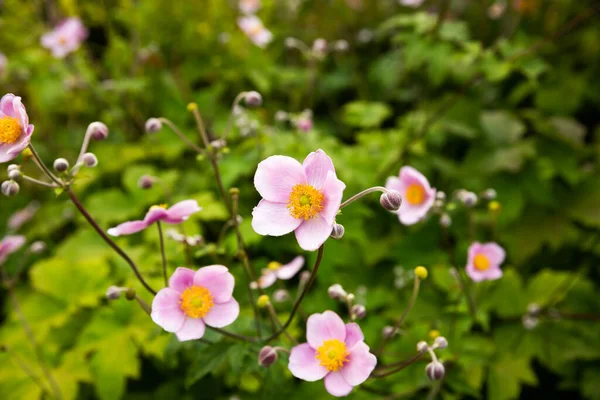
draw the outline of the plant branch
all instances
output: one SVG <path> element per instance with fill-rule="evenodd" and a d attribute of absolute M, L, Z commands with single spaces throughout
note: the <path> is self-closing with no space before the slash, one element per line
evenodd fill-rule
<path fill-rule="evenodd" d="M 165 252 L 164 239 L 162 226 L 160 221 L 157 221 L 158 234 L 159 234 L 160 249 L 162 262 L 162 269 L 165 286 L 166 287 L 168 287 L 169 283 L 167 269 L 167 262 Z"/>

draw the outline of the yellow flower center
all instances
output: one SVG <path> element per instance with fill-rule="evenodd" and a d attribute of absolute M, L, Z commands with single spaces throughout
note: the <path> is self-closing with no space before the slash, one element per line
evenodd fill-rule
<path fill-rule="evenodd" d="M 274 271 L 279 269 L 282 265 L 281 263 L 275 261 L 271 261 L 267 266 L 268 269 Z"/>
<path fill-rule="evenodd" d="M 22 128 L 19 123 L 17 119 L 9 116 L 5 116 L 2 118 L 0 118 L 0 144 L 10 144 L 15 143 L 20 136 L 22 132 Z"/>
<path fill-rule="evenodd" d="M 483 271 L 487 270 L 490 266 L 490 262 L 488 258 L 485 255 L 481 254 L 477 254 L 474 258 L 474 264 L 475 268 L 481 271 Z"/>
<path fill-rule="evenodd" d="M 308 220 L 318 215 L 323 208 L 324 196 L 321 191 L 308 184 L 297 184 L 292 189 L 287 206 L 290 214 L 293 218 Z"/>
<path fill-rule="evenodd" d="M 416 183 L 410 184 L 406 190 L 405 197 L 410 204 L 415 205 L 421 204 L 424 200 L 425 196 L 425 191 L 422 185 Z"/>
<path fill-rule="evenodd" d="M 350 353 L 348 352 L 345 344 L 339 340 L 334 339 L 324 341 L 322 346 L 317 349 L 315 358 L 320 361 L 320 365 L 325 367 L 329 371 L 337 371 L 344 366 L 345 363 L 349 361 L 348 357 Z"/>
<path fill-rule="evenodd" d="M 207 314 L 214 305 L 212 296 L 209 290 L 201 286 L 193 286 L 186 288 L 180 297 L 180 307 L 187 316 L 193 318 L 202 318 Z"/>
<path fill-rule="evenodd" d="M 151 206 L 150 210 L 161 209 L 167 209 L 167 204 L 161 204 L 159 205 L 155 205 Z"/>
<path fill-rule="evenodd" d="M 63 46 L 67 44 L 67 38 L 66 38 L 63 36 L 61 36 L 58 41 L 60 45 L 64 45 Z"/>

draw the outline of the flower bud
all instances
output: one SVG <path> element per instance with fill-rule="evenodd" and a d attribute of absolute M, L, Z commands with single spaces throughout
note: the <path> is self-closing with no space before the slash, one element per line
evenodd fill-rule
<path fill-rule="evenodd" d="M 443 365 L 443 364 L 438 361 L 435 360 L 431 362 L 426 366 L 426 373 L 429 379 L 432 380 L 439 380 L 443 378 L 445 374 L 445 369 Z"/>
<path fill-rule="evenodd" d="M 381 206 L 385 209 L 393 212 L 398 211 L 402 203 L 402 198 L 399 192 L 394 190 L 388 190 L 380 196 L 380 200 Z"/>
<path fill-rule="evenodd" d="M 349 48 L 349 43 L 345 40 L 339 40 L 334 43 L 334 47 L 335 51 L 340 52 L 344 52 L 348 50 Z"/>
<path fill-rule="evenodd" d="M 66 172 L 69 168 L 69 162 L 64 158 L 59 158 L 54 161 L 54 162 L 53 166 L 56 171 L 60 173 Z"/>
<path fill-rule="evenodd" d="M 417 351 L 419 352 L 423 352 L 427 351 L 429 347 L 427 343 L 424 341 L 419 341 L 417 344 Z"/>
<path fill-rule="evenodd" d="M 330 236 L 334 239 L 338 240 L 343 238 L 345 232 L 345 228 L 340 224 L 335 223 L 337 224 L 334 224 L 333 229 Z"/>
<path fill-rule="evenodd" d="M 443 213 L 440 217 L 440 225 L 445 228 L 449 227 L 452 223 L 452 219 L 451 218 L 447 213 Z"/>
<path fill-rule="evenodd" d="M 137 183 L 139 188 L 144 189 L 144 190 L 152 188 L 153 185 L 155 181 L 155 178 L 151 176 L 147 175 L 143 175 L 143 176 L 139 178 L 138 183 Z"/>
<path fill-rule="evenodd" d="M 289 48 L 293 48 L 297 47 L 298 41 L 298 39 L 291 37 L 287 37 L 284 42 L 286 47 Z"/>
<path fill-rule="evenodd" d="M 136 291 L 132 288 L 127 288 L 125 291 L 125 296 L 127 300 L 134 300 L 136 297 Z"/>
<path fill-rule="evenodd" d="M 279 122 L 285 122 L 289 117 L 287 112 L 280 110 L 276 112 L 274 116 L 274 119 Z"/>
<path fill-rule="evenodd" d="M 437 191 L 436 194 L 436 199 L 438 200 L 442 200 L 442 201 L 446 199 L 446 193 L 442 191 Z"/>
<path fill-rule="evenodd" d="M 16 169 L 20 169 L 20 166 L 16 164 L 10 164 L 7 168 L 7 172 L 9 172 L 9 174 L 12 170 Z"/>
<path fill-rule="evenodd" d="M 347 293 L 340 284 L 332 284 L 328 289 L 328 294 L 331 299 L 338 300 L 346 299 Z"/>
<path fill-rule="evenodd" d="M 355 319 L 360 320 L 366 317 L 367 313 L 366 307 L 360 304 L 356 304 L 352 306 L 351 311 L 351 315 L 353 315 Z"/>
<path fill-rule="evenodd" d="M 214 149 L 221 149 L 225 148 L 227 144 L 225 140 L 223 139 L 216 139 L 218 140 L 211 141 L 210 144 Z"/>
<path fill-rule="evenodd" d="M 350 302 L 351 304 L 354 301 L 355 297 L 356 296 L 352 293 L 350 293 L 346 295 L 346 301 Z"/>
<path fill-rule="evenodd" d="M 8 178 L 11 180 L 17 181 L 20 180 L 21 176 L 21 172 L 19 168 L 14 168 L 8 172 Z"/>
<path fill-rule="evenodd" d="M 496 199 L 497 195 L 497 194 L 496 190 L 492 188 L 488 188 L 481 195 L 483 199 L 490 201 Z"/>
<path fill-rule="evenodd" d="M 5 196 L 10 197 L 15 195 L 19 193 L 20 188 L 18 184 L 14 181 L 10 180 L 11 181 L 4 181 L 1 186 L 1 191 Z"/>
<path fill-rule="evenodd" d="M 249 91 L 245 96 L 245 101 L 247 106 L 252 107 L 257 107 L 261 105 L 262 103 L 262 98 L 261 94 L 256 91 Z"/>
<path fill-rule="evenodd" d="M 525 315 L 522 317 L 522 321 L 523 327 L 527 330 L 531 330 L 535 328 L 539 323 L 539 319 L 537 317 L 529 315 Z"/>
<path fill-rule="evenodd" d="M 90 132 L 91 138 L 97 141 L 105 140 L 108 137 L 109 131 L 108 127 L 103 123 L 101 122 L 92 122 L 88 127 L 88 132 Z"/>
<path fill-rule="evenodd" d="M 501 208 L 501 204 L 497 201 L 494 200 L 489 203 L 488 206 L 489 211 L 493 213 L 497 213 Z"/>
<path fill-rule="evenodd" d="M 86 167 L 91 168 L 96 167 L 98 164 L 98 160 L 94 153 L 89 152 L 84 154 L 82 158 L 83 162 Z"/>
<path fill-rule="evenodd" d="M 284 289 L 277 289 L 273 294 L 273 300 L 278 303 L 282 303 L 288 300 L 289 300 L 290 296 L 288 291 Z"/>
<path fill-rule="evenodd" d="M 162 128 L 162 123 L 160 119 L 156 118 L 150 118 L 146 121 L 145 126 L 145 131 L 148 133 L 155 133 L 161 130 Z"/>
<path fill-rule="evenodd" d="M 277 350 L 270 346 L 264 346 L 259 352 L 258 358 L 258 362 L 259 366 L 264 367 L 269 367 L 275 363 L 278 359 L 278 355 Z"/>
<path fill-rule="evenodd" d="M 414 271 L 415 275 L 422 280 L 426 279 L 428 275 L 428 270 L 423 266 L 419 266 L 414 269 Z"/>
<path fill-rule="evenodd" d="M 527 311 L 529 315 L 536 316 L 541 312 L 541 308 L 539 304 L 535 303 L 529 303 L 527 307 Z"/>
<path fill-rule="evenodd" d="M 257 305 L 259 308 L 263 308 L 267 307 L 270 303 L 270 300 L 268 295 L 264 294 L 260 296 L 259 296 L 257 300 Z"/>
<path fill-rule="evenodd" d="M 385 326 L 382 330 L 382 336 L 387 339 L 388 339 L 394 336 L 396 332 L 395 328 L 391 326 Z"/>
<path fill-rule="evenodd" d="M 32 243 L 30 247 L 29 246 L 29 251 L 34 254 L 38 254 L 44 252 L 46 249 L 46 244 L 42 241 L 37 241 L 33 243 Z"/>
<path fill-rule="evenodd" d="M 123 291 L 123 289 L 116 286 L 111 286 L 107 289 L 106 294 L 106 298 L 109 300 L 115 300 L 120 298 L 121 294 Z"/>
<path fill-rule="evenodd" d="M 476 194 L 472 192 L 465 192 L 462 197 L 461 199 L 465 206 L 470 207 L 474 207 L 477 203 L 478 199 Z"/>
<path fill-rule="evenodd" d="M 447 348 L 448 344 L 448 342 L 446 338 L 442 336 L 440 336 L 435 339 L 434 344 L 437 348 L 442 349 L 442 350 Z"/>

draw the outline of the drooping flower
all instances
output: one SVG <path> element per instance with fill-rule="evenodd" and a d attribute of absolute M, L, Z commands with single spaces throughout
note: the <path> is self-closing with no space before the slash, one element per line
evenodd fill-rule
<path fill-rule="evenodd" d="M 29 119 L 25 107 L 21 102 L 21 98 L 12 94 L 5 94 L 0 101 L 0 163 L 7 162 L 17 157 L 21 151 L 29 145 L 31 136 L 34 130 L 34 125 L 29 124 Z"/>
<path fill-rule="evenodd" d="M 243 32 L 250 38 L 253 43 L 259 47 L 263 48 L 269 43 L 270 43 L 273 37 L 272 33 L 267 29 L 264 26 L 261 20 L 257 16 L 253 15 L 238 17 L 238 25 Z"/>
<path fill-rule="evenodd" d="M 273 261 L 268 264 L 267 268 L 263 269 L 260 277 L 254 282 L 250 282 L 250 287 L 254 289 L 259 288 L 267 288 L 274 284 L 277 279 L 288 280 L 295 276 L 303 266 L 305 261 L 303 256 L 297 256 L 290 262 L 284 265 L 278 262 Z"/>
<path fill-rule="evenodd" d="M 170 278 L 168 287 L 161 289 L 153 299 L 151 316 L 154 322 L 169 332 L 175 333 L 179 341 L 193 340 L 202 338 L 207 325 L 211 327 L 221 328 L 231 324 L 236 320 L 239 314 L 239 304 L 232 296 L 235 283 L 235 279 L 225 266 L 219 265 L 213 265 L 194 270 L 178 267 Z"/>
<path fill-rule="evenodd" d="M 354 387 L 364 382 L 370 375 L 377 363 L 377 359 L 369 350 L 369 346 L 364 343 L 364 336 L 358 324 L 354 323 L 344 324 L 343 320 L 335 313 L 331 311 L 326 311 L 321 314 L 312 314 L 307 321 L 307 342 L 293 347 L 290 354 L 288 368 L 295 377 L 311 382 L 319 380 L 324 378 L 325 388 L 331 395 L 339 397 L 348 395 Z"/>
<path fill-rule="evenodd" d="M 259 0 L 240 0 L 239 3 L 239 8 L 241 12 L 248 15 L 253 14 L 261 8 L 261 1 Z"/>
<path fill-rule="evenodd" d="M 468 250 L 468 259 L 466 267 L 466 272 L 473 281 L 478 282 L 484 280 L 493 280 L 501 278 L 504 273 L 500 267 L 505 258 L 505 250 L 495 242 L 483 243 L 473 242 Z"/>
<path fill-rule="evenodd" d="M 26 240 L 25 236 L 17 235 L 10 235 L 3 238 L 0 242 L 0 266 L 4 263 L 9 255 L 17 251 L 25 244 Z"/>
<path fill-rule="evenodd" d="M 400 169 L 399 177 L 388 177 L 385 188 L 398 191 L 401 195 L 403 200 L 399 210 L 397 212 L 400 222 L 405 225 L 411 225 L 416 223 L 425 217 L 435 201 L 436 189 L 431 187 L 426 177 L 422 175 L 419 171 L 409 166 L 405 166 Z"/>
<path fill-rule="evenodd" d="M 255 188 L 263 198 L 253 210 L 252 228 L 261 235 L 282 236 L 293 231 L 301 248 L 308 251 L 313 251 L 319 248 L 331 234 L 341 202 L 345 184 L 337 178 L 331 158 L 322 149 L 308 155 L 302 164 L 288 156 L 272 156 L 259 163 L 254 179 Z"/>
<path fill-rule="evenodd" d="M 139 232 L 156 222 L 161 221 L 170 224 L 179 224 L 185 221 L 193 214 L 201 210 L 196 200 L 185 200 L 175 204 L 169 208 L 165 206 L 152 206 L 146 214 L 143 220 L 128 221 L 108 230 L 107 233 L 112 236 L 128 235 Z"/>
<path fill-rule="evenodd" d="M 41 38 L 41 42 L 42 46 L 52 51 L 52 55 L 57 58 L 63 58 L 69 54 L 77 50 L 88 35 L 88 31 L 79 18 L 75 17 L 71 17 L 62 21 L 51 31 L 45 34 Z"/>

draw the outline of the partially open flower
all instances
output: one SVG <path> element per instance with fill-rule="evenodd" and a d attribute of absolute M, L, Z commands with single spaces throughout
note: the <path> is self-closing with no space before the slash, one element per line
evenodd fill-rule
<path fill-rule="evenodd" d="M 56 26 L 54 30 L 43 35 L 41 39 L 42 46 L 52 51 L 52 55 L 57 58 L 63 58 L 70 53 L 75 51 L 79 48 L 81 44 L 88 36 L 88 31 L 79 18 L 73 17 L 62 21 Z"/>
<path fill-rule="evenodd" d="M 288 280 L 294 277 L 300 270 L 304 266 L 305 260 L 303 256 L 297 256 L 290 262 L 284 265 L 278 262 L 273 261 L 268 264 L 267 268 L 263 269 L 260 277 L 254 282 L 250 282 L 250 287 L 254 289 L 259 288 L 265 288 L 269 287 L 275 283 L 277 279 L 284 280 Z"/>
<path fill-rule="evenodd" d="M 29 119 L 25 107 L 21 102 L 21 98 L 12 94 L 6 94 L 0 100 L 0 163 L 8 162 L 15 158 L 29 145 L 34 126 L 29 123 Z"/>
<path fill-rule="evenodd" d="M 493 280 L 501 278 L 503 274 L 502 270 L 500 266 L 503 262 L 505 258 L 505 250 L 496 243 L 492 242 L 482 244 L 475 241 L 468 249 L 468 259 L 466 267 L 466 272 L 473 281 L 478 282 L 484 280 Z"/>
<path fill-rule="evenodd" d="M 253 43 L 259 47 L 264 48 L 273 39 L 273 35 L 269 30 L 265 28 L 261 20 L 257 16 L 253 15 L 249 15 L 238 18 L 238 25 L 243 32 L 248 36 Z"/>
<path fill-rule="evenodd" d="M 435 200 L 436 194 L 436 189 L 430 187 L 428 180 L 417 170 L 409 166 L 401 167 L 399 177 L 389 177 L 386 183 L 387 190 L 395 190 L 399 192 L 403 199 L 402 203 L 397 213 L 402 224 L 407 225 L 411 225 L 416 223 L 423 219 L 431 208 Z"/>
<path fill-rule="evenodd" d="M 9 255 L 17 251 L 25 244 L 26 240 L 25 236 L 17 235 L 10 235 L 3 238 L 0 242 L 0 266 L 4 263 Z"/>

